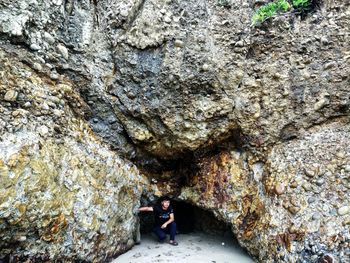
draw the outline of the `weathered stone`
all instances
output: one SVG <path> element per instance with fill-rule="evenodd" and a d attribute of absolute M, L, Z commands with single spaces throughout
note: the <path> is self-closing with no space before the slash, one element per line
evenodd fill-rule
<path fill-rule="evenodd" d="M 52 35 L 47 32 L 44 32 L 44 39 L 50 44 L 54 44 L 55 40 L 55 39 Z"/>
<path fill-rule="evenodd" d="M 283 183 L 280 183 L 275 186 L 275 191 L 277 195 L 280 195 L 284 193 L 285 191 L 285 187 Z"/>
<path fill-rule="evenodd" d="M 63 45 L 62 44 L 58 44 L 60 45 L 57 45 L 57 48 L 60 53 L 63 57 L 64 59 L 68 60 L 69 56 L 67 48 Z"/>
<path fill-rule="evenodd" d="M 6 99 L 16 97 L 19 92 L 18 101 L 27 101 L 24 105 L 26 110 L 6 106 L 6 114 L 0 114 L 0 124 L 4 121 L 7 127 L 6 131 L 0 127 L 0 137 L 6 139 L 0 141 L 0 223 L 0 261 L 6 256 L 21 262 L 28 260 L 65 260 L 103 261 L 130 248 L 134 244 L 132 240 L 137 227 L 137 220 L 134 212 L 137 208 L 142 191 L 148 183 L 131 163 L 124 161 L 96 138 L 79 111 L 68 106 L 74 103 L 78 105 L 79 95 L 74 92 L 68 80 L 57 86 L 47 78 L 43 78 L 12 56 L 10 65 L 4 61 L 6 56 L 0 56 L 1 71 L 6 72 L 0 80 L 0 84 L 7 83 L 8 93 Z M 62 105 L 60 109 L 55 108 L 62 91 L 67 92 L 64 99 L 70 102 Z M 14 132 L 10 128 L 18 126 L 18 119 L 24 127 Z M 47 112 L 53 107 L 53 114 L 42 114 L 41 109 Z M 27 79 L 23 73 L 32 72 Z M 13 243 L 17 244 L 15 249 L 9 249 Z"/>
<path fill-rule="evenodd" d="M 295 215 L 296 214 L 300 211 L 300 207 L 292 206 L 291 205 L 288 209 L 291 213 Z"/>
<path fill-rule="evenodd" d="M 5 95 L 4 98 L 5 101 L 13 102 L 16 101 L 18 94 L 19 93 L 15 90 L 8 90 Z"/>
<path fill-rule="evenodd" d="M 34 51 L 37 51 L 41 49 L 41 48 L 38 44 L 34 44 L 34 43 L 30 45 L 30 49 Z"/>
<path fill-rule="evenodd" d="M 338 209 L 338 214 L 341 215 L 345 215 L 349 213 L 350 211 L 350 207 L 348 206 L 343 206 Z"/>
<path fill-rule="evenodd" d="M 47 260 L 88 261 L 102 261 L 114 253 L 120 253 L 132 245 L 131 233 L 136 221 L 129 211 L 137 205 L 141 192 L 138 188 L 141 179 L 130 180 L 137 172 L 135 167 L 119 158 L 110 148 L 150 170 L 150 177 L 157 178 L 151 189 L 143 188 L 148 195 L 172 192 L 186 200 L 211 211 L 231 226 L 239 241 L 260 262 L 288 261 L 293 262 L 317 262 L 326 250 L 334 259 L 346 257 L 349 235 L 348 226 L 335 210 L 349 199 L 348 178 L 344 165 L 349 163 L 349 88 L 349 5 L 347 1 L 323 1 L 321 6 L 315 5 L 310 12 L 277 14 L 260 25 L 251 26 L 251 17 L 261 3 L 249 1 L 163 1 L 159 0 L 73 1 L 19 1 L 2 1 L 0 20 L 1 43 L 0 58 L 0 136 L 13 140 L 1 148 L 0 154 L 17 153 L 0 168 L 2 189 L 0 195 L 1 200 L 8 200 L 2 194 L 6 188 L 22 202 L 0 205 L 6 224 L 0 224 L 1 242 L 22 236 L 27 236 L 16 249 L 9 243 L 0 245 L 7 248 L 5 255 L 37 257 L 42 250 L 51 257 Z M 16 90 L 19 94 L 15 102 L 3 99 L 8 90 Z M 319 209 L 323 220 L 310 220 L 310 214 Z M 43 65 L 39 75 L 28 66 L 34 67 L 34 62 Z M 37 128 L 43 125 L 49 128 L 41 137 Z M 287 208 L 298 207 L 297 215 L 291 215 Z M 314 176 L 305 175 L 305 169 L 310 169 Z M 26 107 L 26 115 L 15 110 Z M 324 183 L 318 180 L 324 169 Z M 85 118 L 97 134 L 88 128 Z M 22 200 L 34 200 L 30 206 Z M 181 170 L 167 171 L 181 165 Z M 49 197 L 59 202 L 50 204 Z M 284 191 L 277 185 L 284 182 Z M 74 238 L 74 249 L 69 243 Z M 287 232 L 294 225 L 293 233 Z M 186 160 L 192 155 L 195 160 Z M 156 172 L 167 170 L 160 175 Z"/>

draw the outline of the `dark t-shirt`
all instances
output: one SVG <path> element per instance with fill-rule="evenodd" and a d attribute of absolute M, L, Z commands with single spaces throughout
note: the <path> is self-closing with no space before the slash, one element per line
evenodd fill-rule
<path fill-rule="evenodd" d="M 163 210 L 161 206 L 159 205 L 155 205 L 153 208 L 153 210 L 155 221 L 156 226 L 160 226 L 170 219 L 170 214 L 173 213 L 173 209 L 172 206 L 169 206 L 167 210 Z"/>

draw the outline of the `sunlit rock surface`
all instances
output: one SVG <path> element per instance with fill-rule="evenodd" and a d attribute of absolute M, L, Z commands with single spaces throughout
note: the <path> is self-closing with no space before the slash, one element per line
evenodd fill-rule
<path fill-rule="evenodd" d="M 77 260 L 102 261 L 131 247 L 136 218 L 133 214 L 143 193 L 144 198 L 171 192 L 175 196 L 212 211 L 216 216 L 229 223 L 242 245 L 263 262 L 333 262 L 348 262 L 349 256 L 348 121 L 349 113 L 350 1 L 315 1 L 309 13 L 292 10 L 273 17 L 259 25 L 251 26 L 251 16 L 264 1 L 223 1 L 103 0 L 99 1 L 23 0 L 16 1 L 0 0 L 0 147 L 1 187 L 0 198 L 1 256 L 53 259 L 61 255 Z M 153 189 L 130 162 L 122 160 L 120 156 L 135 162 L 149 175 Z"/>
<path fill-rule="evenodd" d="M 134 213 L 145 183 L 135 166 L 119 157 L 95 137 L 86 123 L 72 110 L 71 103 L 79 103 L 78 96 L 73 90 L 70 82 L 58 84 L 38 75 L 25 65 L 17 61 L 8 54 L 1 52 L 1 79 L 0 96 L 5 96 L 0 105 L 0 139 L 0 257 L 11 256 L 11 260 L 20 261 L 27 259 L 40 260 L 72 260 L 103 261 L 126 250 L 132 246 L 137 225 Z"/>
<path fill-rule="evenodd" d="M 262 262 L 321 262 L 327 255 L 334 260 L 330 262 L 347 262 L 350 258 L 350 235 L 349 230 L 350 208 L 349 204 L 350 146 L 350 127 L 345 119 L 332 124 L 316 127 L 309 131 L 302 134 L 300 139 L 280 144 L 274 147 L 268 155 L 265 164 L 255 158 L 247 152 L 239 152 L 234 150 L 220 153 L 200 160 L 198 173 L 193 176 L 187 186 L 183 188 L 180 198 L 214 212 L 217 217 L 232 224 L 232 229 L 240 242 L 245 247 Z"/>

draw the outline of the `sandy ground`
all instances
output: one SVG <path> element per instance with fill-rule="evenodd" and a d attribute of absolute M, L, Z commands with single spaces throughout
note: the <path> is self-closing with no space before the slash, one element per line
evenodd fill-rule
<path fill-rule="evenodd" d="M 213 236 L 202 233 L 192 233 L 190 234 L 185 234 L 177 235 L 176 239 L 180 245 L 176 246 L 173 246 L 167 243 L 159 244 L 156 240 L 154 236 L 150 235 L 142 236 L 142 240 L 140 245 L 135 245 L 131 250 L 112 261 L 112 263 L 149 263 L 162 262 L 185 263 L 250 263 L 254 262 L 245 251 L 244 251 L 230 238 L 226 238 L 218 236 Z"/>

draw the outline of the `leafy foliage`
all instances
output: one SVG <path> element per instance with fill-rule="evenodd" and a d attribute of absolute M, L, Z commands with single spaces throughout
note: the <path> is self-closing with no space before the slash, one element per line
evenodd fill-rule
<path fill-rule="evenodd" d="M 281 11 L 285 12 L 286 11 L 290 8 L 290 4 L 285 0 L 277 0 L 279 1 L 269 3 L 259 8 L 254 15 L 252 19 L 252 23 L 255 24 L 258 22 L 262 22 L 264 21 L 268 18 L 273 16 L 277 14 L 277 12 Z M 296 1 L 306 1 L 304 0 L 293 0 L 293 2 Z"/>
<path fill-rule="evenodd" d="M 292 3 L 293 7 L 298 8 L 305 8 L 309 7 L 311 3 L 310 4 L 310 0 L 292 0 Z"/>

